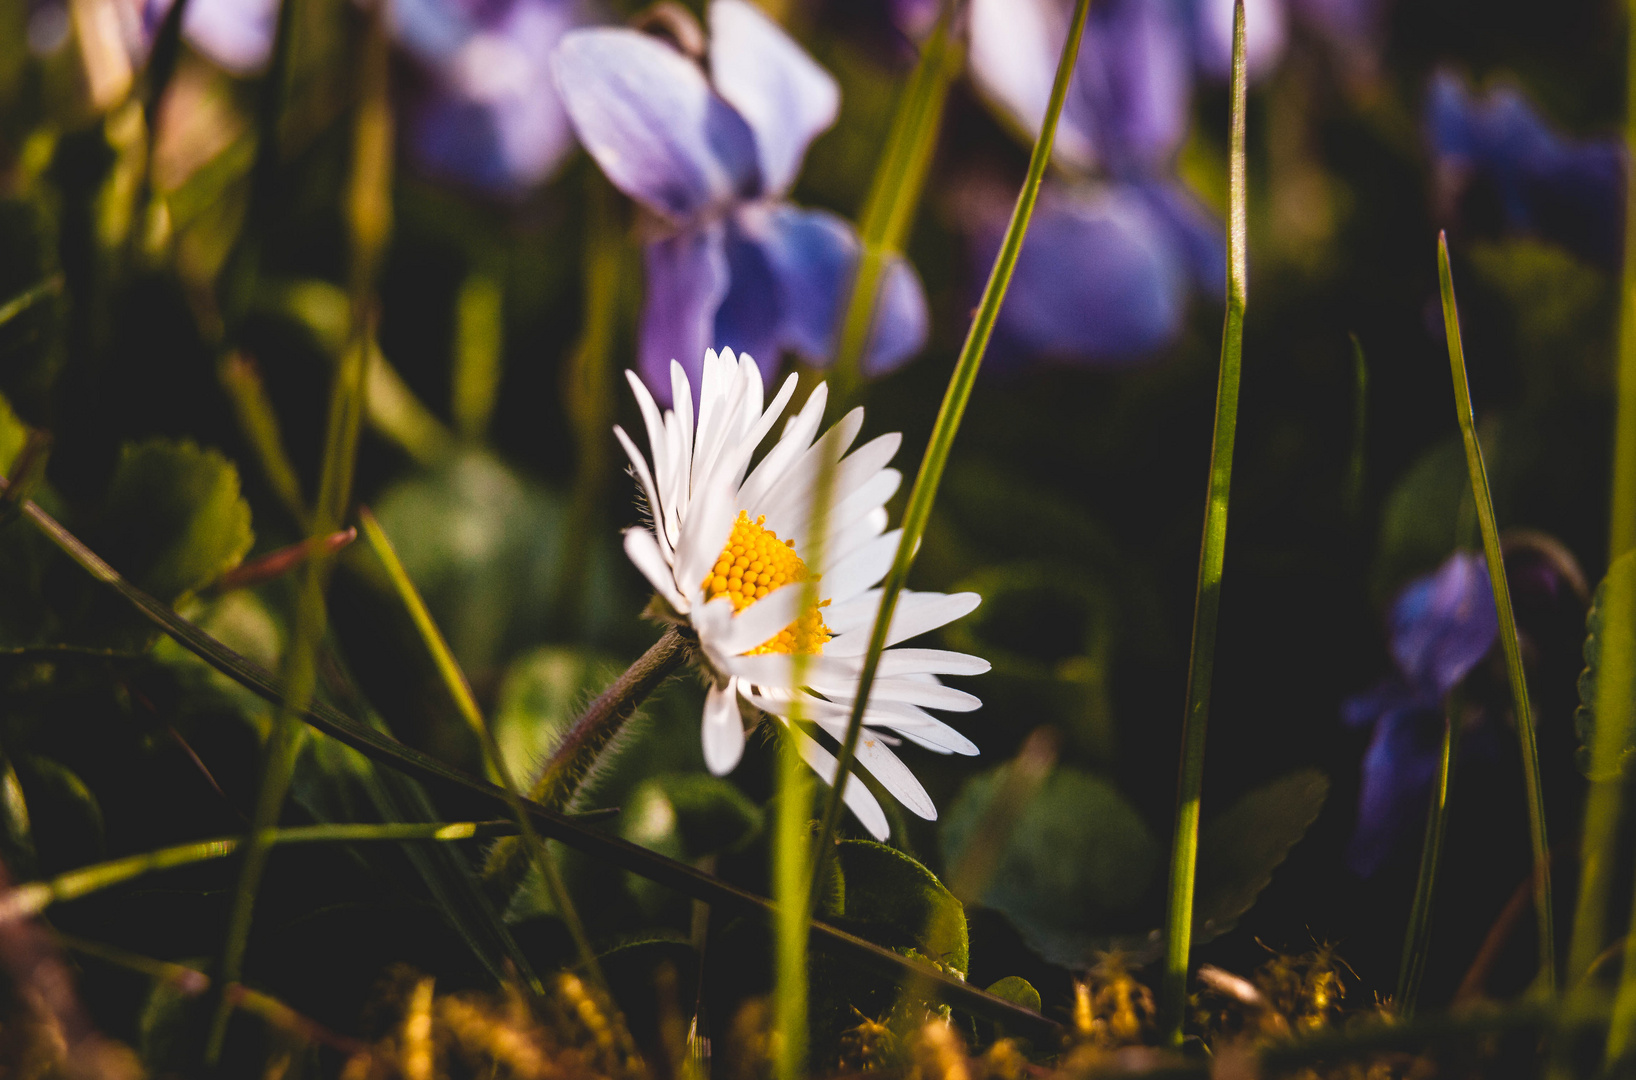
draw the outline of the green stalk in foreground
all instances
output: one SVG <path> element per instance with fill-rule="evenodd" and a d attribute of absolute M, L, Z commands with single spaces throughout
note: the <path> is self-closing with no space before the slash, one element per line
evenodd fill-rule
<path fill-rule="evenodd" d="M 1566 971 L 1568 985 L 1575 988 L 1604 948 L 1608 897 L 1617 851 L 1617 836 L 1622 812 L 1623 784 L 1620 760 L 1636 727 L 1636 638 L 1626 630 L 1636 618 L 1636 575 L 1612 573 L 1617 560 L 1636 546 L 1636 183 L 1626 189 L 1624 252 L 1616 378 L 1616 407 L 1607 562 L 1610 568 L 1605 597 L 1604 626 L 1611 629 L 1603 638 L 1593 740 L 1591 778 L 1581 845 L 1581 877 Z M 1627 13 L 1627 107 L 1625 136 L 1627 156 L 1636 154 L 1636 9 Z"/>
<path fill-rule="evenodd" d="M 996 319 L 1005 296 L 1052 151 L 1057 124 L 1078 53 L 1090 0 L 1077 0 L 1059 63 L 1049 102 L 1022 187 L 1000 249 L 944 397 L 919 471 L 909 496 L 902 528 L 902 536 L 892 566 L 882 584 L 882 593 L 847 730 L 838 752 L 836 777 L 826 802 L 810 880 L 809 893 L 822 880 L 823 864 L 830 852 L 869 696 L 897 602 L 927 526 L 940 482 Z"/>
<path fill-rule="evenodd" d="M 345 194 L 350 236 L 351 341 L 334 374 L 320 487 L 307 538 L 318 541 L 339 530 L 350 500 L 368 366 L 374 336 L 373 285 L 391 223 L 392 122 L 388 94 L 388 56 L 382 13 L 376 12 L 362 42 L 361 93 L 354 125 L 351 170 Z M 299 719 L 316 689 L 318 649 L 326 630 L 325 592 L 331 559 L 322 553 L 307 562 L 286 667 L 289 701 L 276 718 L 270 737 L 250 838 L 235 895 L 220 967 L 222 993 L 206 1040 L 205 1062 L 213 1067 L 220 1058 L 232 1007 L 227 991 L 239 981 L 257 893 L 270 842 L 289 785 L 304 728 Z"/>
<path fill-rule="evenodd" d="M 873 329 L 881 276 L 889 260 L 901 254 L 929 170 L 950 85 L 960 70 L 964 55 L 952 31 L 954 1 L 944 0 L 941 13 L 905 86 L 859 222 L 860 258 L 841 322 L 831 388 L 839 405 L 850 400 L 861 379 L 860 364 Z"/>
<path fill-rule="evenodd" d="M 1524 772 L 1534 867 L 1534 903 L 1538 925 L 1540 978 L 1547 996 L 1554 999 L 1556 987 L 1554 928 L 1548 849 L 1537 743 L 1512 604 L 1505 572 L 1489 484 L 1475 427 L 1445 233 L 1438 236 L 1438 264 L 1443 313 L 1455 395 L 1457 418 L 1462 434 L 1487 565 L 1499 619 L 1499 634 L 1511 688 Z"/>
<path fill-rule="evenodd" d="M 1170 866 L 1166 930 L 1167 953 L 1160 1000 L 1162 1031 L 1169 1044 L 1181 1043 L 1192 926 L 1204 752 L 1218 622 L 1242 357 L 1243 321 L 1247 300 L 1246 237 L 1246 152 L 1245 147 L 1247 87 L 1243 0 L 1236 0 L 1234 11 L 1229 156 L 1227 297 L 1218 382 L 1214 431 L 1197 586 L 1174 835 Z"/>
<path fill-rule="evenodd" d="M 1453 764 L 1457 757 L 1460 738 L 1460 717 L 1463 706 L 1456 691 L 1445 701 L 1445 726 L 1437 773 L 1432 793 L 1415 893 L 1406 935 L 1394 1002 L 1401 1018 L 1412 1019 L 1429 949 L 1432 911 L 1446 828 Z"/>
<path fill-rule="evenodd" d="M 69 871 L 48 880 L 23 883 L 0 897 L 0 923 L 36 915 L 55 903 L 72 900 L 134 879 L 148 873 L 225 857 L 240 849 L 245 837 L 228 836 L 167 847 Z M 324 842 L 403 841 L 414 840 L 449 841 L 510 834 L 516 828 L 509 822 L 455 823 L 324 824 L 271 830 L 265 841 L 269 845 Z"/>

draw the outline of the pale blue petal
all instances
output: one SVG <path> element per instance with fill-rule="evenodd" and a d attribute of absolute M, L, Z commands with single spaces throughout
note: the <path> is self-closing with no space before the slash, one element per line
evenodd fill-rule
<path fill-rule="evenodd" d="M 669 367 L 673 358 L 683 366 L 693 387 L 700 386 L 704 352 L 711 347 L 716 315 L 728 290 L 729 274 L 723 225 L 714 222 L 649 244 L 645 248 L 646 290 L 640 340 L 638 367 L 643 380 L 661 406 L 673 403 Z"/>
<path fill-rule="evenodd" d="M 697 64 L 656 38 L 623 28 L 595 28 L 569 32 L 555 53 L 554 65 L 558 88 L 579 139 L 614 185 L 652 210 L 679 223 L 757 190 L 760 185 L 754 138 L 742 117 L 713 91 Z"/>
<path fill-rule="evenodd" d="M 1180 328 L 1188 292 L 1187 259 L 1168 224 L 1136 189 L 1120 186 L 1072 189 L 1052 184 L 1042 191 L 997 323 L 991 352 L 999 365 L 1035 359 L 1117 365 L 1137 361 L 1169 341 Z M 1006 223 L 997 206 L 991 218 L 981 223 L 974 247 L 974 284 L 985 280 Z"/>
<path fill-rule="evenodd" d="M 784 203 L 747 208 L 738 218 L 739 227 L 760 246 L 776 280 L 780 318 L 778 334 L 781 344 L 814 365 L 826 365 L 833 356 L 841 309 L 855 269 L 861 248 L 851 225 L 837 215 L 823 210 L 807 210 Z"/>
<path fill-rule="evenodd" d="M 763 247 L 736 227 L 728 228 L 726 250 L 731 282 L 715 316 L 712 344 L 718 348 L 729 348 L 756 361 L 765 380 L 776 375 L 781 359 L 781 337 L 783 300 L 776 275 Z"/>
<path fill-rule="evenodd" d="M 466 6 L 446 0 L 389 0 L 386 12 L 388 30 L 396 42 L 421 61 L 434 64 L 450 60 L 478 28 L 476 20 Z"/>
<path fill-rule="evenodd" d="M 745 0 L 713 0 L 709 8 L 711 73 L 717 92 L 745 118 L 756 138 L 762 177 L 762 195 L 782 195 L 792 187 L 810 140 L 834 123 L 841 98 L 837 82 L 770 18 Z"/>
<path fill-rule="evenodd" d="M 1031 139 L 1038 133 L 1049 99 L 1056 63 L 1067 34 L 1069 7 L 1058 0 L 970 0 L 968 62 L 973 81 L 980 93 L 1021 136 Z M 1053 153 L 1058 160 L 1085 169 L 1095 163 L 1094 137 L 1086 110 L 1077 102 L 1071 107 L 1066 104 L 1058 127 Z"/>
<path fill-rule="evenodd" d="M 861 364 L 864 374 L 875 378 L 895 370 L 923 350 L 929 333 L 929 314 L 926 297 L 918 274 L 907 260 L 894 255 L 883 269 L 878 288 L 871 335 Z"/>
<path fill-rule="evenodd" d="M 189 45 L 218 66 L 235 75 L 244 76 L 255 74 L 265 68 L 270 58 L 278 20 L 279 0 L 191 0 L 183 16 L 182 34 Z M 175 0 L 156 0 L 139 6 L 143 49 L 151 48 L 153 39 Z"/>

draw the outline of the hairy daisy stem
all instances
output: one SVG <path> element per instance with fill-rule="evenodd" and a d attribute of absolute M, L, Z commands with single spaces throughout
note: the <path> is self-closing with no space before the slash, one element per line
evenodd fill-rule
<path fill-rule="evenodd" d="M 1243 322 L 1247 299 L 1246 237 L 1246 113 L 1245 14 L 1243 0 L 1237 0 L 1234 9 L 1229 157 L 1227 297 L 1193 627 L 1167 907 L 1166 956 L 1160 1003 L 1162 1032 L 1172 1046 L 1181 1043 L 1191 938 L 1204 755 L 1218 623 L 1242 358 Z"/>
<path fill-rule="evenodd" d="M 861 379 L 861 363 L 873 326 L 873 316 L 882 274 L 890 258 L 902 251 L 922 192 L 934 152 L 949 88 L 961 67 L 964 54 L 952 32 L 955 0 L 943 0 L 939 17 L 904 88 L 888 134 L 885 149 L 878 161 L 859 227 L 861 253 L 841 322 L 832 386 L 838 402 L 849 400 Z"/>
<path fill-rule="evenodd" d="M 530 787 L 529 799 L 558 811 L 566 808 L 598 757 L 649 696 L 687 660 L 692 646 L 683 631 L 672 626 L 586 708 L 560 739 Z M 526 868 L 529 853 L 521 843 L 508 839 L 495 844 L 482 873 L 491 893 L 502 896 L 514 889 Z"/>
<path fill-rule="evenodd" d="M 1445 703 L 1445 723 L 1438 768 L 1431 797 L 1415 893 L 1406 934 L 1395 999 L 1399 1013 L 1404 1019 L 1412 1018 L 1425 967 L 1431 935 L 1431 918 L 1446 826 L 1453 768 L 1458 752 L 1462 705 L 1456 690 Z"/>
<path fill-rule="evenodd" d="M 1624 786 L 1620 759 L 1636 726 L 1636 637 L 1626 631 L 1636 614 L 1636 575 L 1613 573 L 1616 561 L 1636 546 L 1636 184 L 1626 184 L 1624 251 L 1616 373 L 1616 410 L 1610 498 L 1608 565 L 1598 693 L 1591 745 L 1591 776 L 1581 843 L 1581 874 L 1566 971 L 1567 986 L 1577 988 L 1606 944 L 1607 905 L 1617 854 Z M 1625 135 L 1627 161 L 1636 155 L 1636 5 L 1627 5 L 1627 109 Z"/>
<path fill-rule="evenodd" d="M 351 169 L 345 193 L 351 250 L 350 269 L 351 326 L 348 345 L 334 373 L 320 486 L 308 539 L 319 541 L 337 531 L 350 503 L 368 367 L 374 336 L 374 282 L 391 223 L 392 128 L 387 48 L 382 12 L 377 8 L 361 42 L 360 93 L 354 124 Z M 269 741 L 252 827 L 235 893 L 220 966 L 222 994 L 218 1001 L 205 1046 L 204 1061 L 213 1067 L 220 1058 L 232 1009 L 228 991 L 239 981 L 256 898 L 275 826 L 289 785 L 304 728 L 300 719 L 316 689 L 318 649 L 327 627 L 325 596 L 331 557 L 322 552 L 307 561 L 285 670 L 290 697 L 276 717 Z"/>
<path fill-rule="evenodd" d="M 1005 296 L 1051 156 L 1055 133 L 1075 64 L 1089 8 L 1089 0 L 1076 0 L 1040 133 L 1035 142 L 1026 175 L 996 259 L 941 404 L 923 460 L 907 502 L 900 543 L 886 578 L 845 734 L 838 752 L 835 780 L 826 802 L 809 875 L 808 914 L 813 910 L 816 890 L 833 842 L 868 700 L 899 598 L 928 523 L 939 485 L 974 385 L 994 325 Z"/>
<path fill-rule="evenodd" d="M 1549 855 L 1537 743 L 1513 607 L 1506 576 L 1491 493 L 1474 420 L 1445 233 L 1438 234 L 1438 267 L 1444 321 L 1456 402 L 1457 418 L 1463 439 L 1474 500 L 1479 521 L 1489 576 L 1499 619 L 1499 635 L 1512 694 L 1524 774 L 1534 872 L 1534 895 L 1539 941 L 1539 979 L 1548 999 L 1556 996 L 1556 967 Z"/>

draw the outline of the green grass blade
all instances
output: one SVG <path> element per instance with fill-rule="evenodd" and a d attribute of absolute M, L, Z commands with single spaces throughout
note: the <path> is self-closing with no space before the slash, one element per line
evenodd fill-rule
<path fill-rule="evenodd" d="M 1361 513 L 1367 477 L 1367 450 L 1369 370 L 1366 355 L 1357 334 L 1350 336 L 1352 350 L 1354 377 L 1354 398 L 1352 442 L 1344 508 L 1347 517 L 1356 520 Z"/>
<path fill-rule="evenodd" d="M 377 12 L 361 42 L 360 98 L 354 123 L 351 172 L 345 197 L 351 244 L 351 342 L 333 377 L 320 485 L 309 527 L 309 539 L 317 540 L 338 531 L 349 505 L 374 331 L 374 284 L 390 224 L 392 124 L 388 91 L 388 59 L 383 16 Z M 270 736 L 251 830 L 232 907 L 220 969 L 224 989 L 239 981 L 259 884 L 266 862 L 270 835 L 280 813 L 293 771 L 303 729 L 298 720 L 316 689 L 317 653 L 326 629 L 325 593 L 331 558 L 320 552 L 305 565 L 292 642 L 286 660 L 290 702 L 276 717 Z M 219 1060 L 232 1007 L 225 993 L 217 1008 L 206 1043 L 205 1061 L 212 1065 Z"/>
<path fill-rule="evenodd" d="M 1237 0 L 1234 11 L 1230 126 L 1227 294 L 1214 427 L 1196 596 L 1174 837 L 1171 856 L 1166 928 L 1166 960 L 1160 997 L 1161 1023 L 1165 1039 L 1173 1045 L 1181 1042 L 1191 938 L 1204 753 L 1220 603 L 1242 357 L 1243 319 L 1247 301 L 1246 236 L 1246 154 L 1245 147 L 1247 86 L 1243 0 Z"/>
<path fill-rule="evenodd" d="M 179 644 L 225 676 L 278 707 L 289 707 L 289 693 L 272 675 L 131 584 L 33 501 L 25 499 L 19 509 L 25 519 L 81 568 L 114 591 Z M 641 846 L 588 827 L 583 818 L 567 815 L 525 799 L 523 805 L 535 827 L 545 836 L 691 898 L 729 910 L 771 919 L 775 913 L 773 901 Z M 935 969 L 925 969 L 914 961 L 826 923 L 813 922 L 810 931 L 860 967 L 890 978 L 902 979 L 924 973 L 933 993 L 946 1003 L 1017 1032 L 1043 1038 L 1058 1038 L 1060 1024 L 967 984 L 963 980 Z M 303 723 L 408 776 L 454 786 L 485 799 L 499 811 L 510 809 L 509 797 L 497 786 L 408 746 L 316 699 L 298 713 Z"/>
<path fill-rule="evenodd" d="M 1616 757 L 1628 743 L 1629 733 L 1636 720 L 1630 704 L 1636 696 L 1636 637 L 1616 630 L 1614 640 L 1603 642 L 1601 685 L 1606 689 L 1599 696 L 1592 753 L 1592 774 L 1581 841 L 1580 880 L 1566 971 L 1567 986 L 1576 988 L 1606 944 L 1607 904 L 1617 857 L 1618 833 L 1623 812 L 1624 779 L 1617 775 Z M 1624 252 L 1616 374 L 1616 406 L 1607 561 L 1609 567 L 1636 546 L 1636 184 L 1626 184 Z M 1605 626 L 1627 628 L 1636 617 L 1636 580 L 1629 574 L 1614 575 L 1610 570 L 1607 585 Z M 1627 17 L 1627 89 L 1625 139 L 1627 157 L 1636 152 L 1636 12 Z"/>
<path fill-rule="evenodd" d="M 1448 816 L 1448 808 L 1453 766 L 1458 754 L 1462 705 L 1457 694 L 1451 694 L 1445 705 L 1445 726 L 1440 753 L 1438 771 L 1434 781 L 1414 899 L 1407 929 L 1394 1001 L 1398 1014 L 1406 1020 L 1413 1017 L 1429 949 L 1432 912 Z"/>
<path fill-rule="evenodd" d="M 455 706 L 480 743 L 486 763 L 501 780 L 509 808 L 519 824 L 524 841 L 581 956 L 582 964 L 612 1002 L 595 952 L 550 851 L 534 827 L 524 805 L 523 793 L 515 782 L 459 665 L 392 545 L 372 513 L 365 508 L 359 513 L 364 537 L 382 563 L 398 595 L 408 611 Z M 543 985 L 535 992 L 543 994 Z"/>
<path fill-rule="evenodd" d="M 157 871 L 227 857 L 242 848 L 244 836 L 227 836 L 159 849 L 65 872 L 48 880 L 20 884 L 0 898 L 0 923 L 39 914 L 52 904 L 73 900 Z M 268 846 L 314 843 L 345 843 L 379 841 L 452 841 L 511 834 L 516 828 L 511 822 L 463 822 L 445 823 L 323 824 L 270 830 L 265 839 Z"/>
<path fill-rule="evenodd" d="M 1014 269 L 1051 154 L 1056 129 L 1078 53 L 1090 0 L 1077 0 L 1055 76 L 1051 97 L 1008 228 L 941 404 L 923 460 L 910 493 L 902 525 L 902 536 L 893 564 L 882 584 L 882 593 L 849 722 L 837 756 L 837 774 L 826 803 L 814 855 L 815 865 L 808 878 L 815 888 L 833 842 L 868 699 L 896 606 L 925 532 L 946 464 Z"/>
<path fill-rule="evenodd" d="M 1456 400 L 1456 411 L 1464 445 L 1490 580 L 1499 617 L 1499 633 L 1512 695 L 1524 772 L 1534 870 L 1534 897 L 1539 939 L 1539 977 L 1548 997 L 1555 998 L 1556 968 L 1549 855 L 1537 743 L 1511 598 L 1505 572 L 1490 488 L 1475 426 L 1445 234 L 1438 235 L 1438 265 L 1444 322 Z"/>
<path fill-rule="evenodd" d="M 44 300 L 60 295 L 64 287 L 64 277 L 60 274 L 55 274 L 13 298 L 0 306 L 0 326 L 3 326 L 37 304 Z"/>

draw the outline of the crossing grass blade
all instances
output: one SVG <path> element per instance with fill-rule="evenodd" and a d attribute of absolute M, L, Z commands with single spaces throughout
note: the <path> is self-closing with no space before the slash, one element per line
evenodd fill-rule
<path fill-rule="evenodd" d="M 1160 998 L 1161 1024 L 1165 1039 L 1172 1045 L 1181 1044 L 1191 939 L 1205 742 L 1220 602 L 1242 357 L 1243 321 L 1247 301 L 1246 156 L 1245 144 L 1247 91 L 1244 3 L 1238 0 L 1234 7 L 1229 162 L 1227 294 L 1212 446 L 1196 598 L 1174 836 L 1171 856 L 1166 928 L 1166 959 Z"/>
<path fill-rule="evenodd" d="M 1538 929 L 1539 981 L 1548 998 L 1556 997 L 1556 967 L 1549 855 L 1537 743 L 1513 607 L 1505 571 L 1489 482 L 1475 425 L 1445 234 L 1438 234 L 1438 269 L 1445 329 L 1455 395 L 1457 420 L 1461 431 L 1488 570 L 1499 619 L 1499 634 L 1512 696 L 1524 773 L 1534 871 L 1534 904 Z"/>
<path fill-rule="evenodd" d="M 523 808 L 541 835 L 687 896 L 724 909 L 770 919 L 775 913 L 773 901 L 641 846 L 590 828 L 583 820 L 524 799 Z M 21 516 L 92 577 L 106 585 L 179 644 L 218 671 L 275 706 L 289 707 L 289 693 L 273 676 L 129 582 L 30 499 L 20 505 Z M 906 957 L 830 925 L 814 921 L 809 932 L 860 967 L 897 980 L 924 975 L 933 994 L 947 1004 L 1020 1034 L 1049 1039 L 1061 1033 L 1057 1022 L 981 990 L 937 969 L 928 969 Z M 493 784 L 403 744 L 317 699 L 295 713 L 303 723 L 412 778 L 453 786 L 484 799 L 501 812 L 511 808 L 509 796 Z"/>

